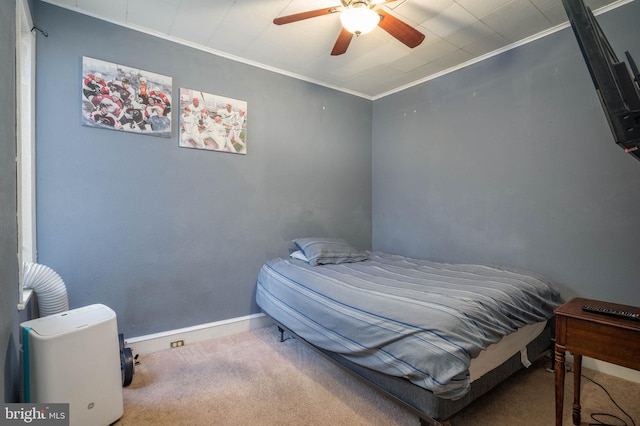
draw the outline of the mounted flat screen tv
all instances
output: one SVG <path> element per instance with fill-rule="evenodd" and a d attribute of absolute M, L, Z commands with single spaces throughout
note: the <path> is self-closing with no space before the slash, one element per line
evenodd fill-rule
<path fill-rule="evenodd" d="M 614 138 L 615 142 L 627 152 L 640 161 L 640 74 L 636 65 L 629 52 L 625 52 L 628 65 L 618 59 L 591 10 L 585 5 L 583 0 L 562 0 L 575 36 L 577 40 Z"/>

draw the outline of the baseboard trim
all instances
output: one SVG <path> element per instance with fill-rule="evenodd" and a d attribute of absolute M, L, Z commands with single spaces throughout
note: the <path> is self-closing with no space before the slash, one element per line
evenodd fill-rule
<path fill-rule="evenodd" d="M 582 367 L 590 369 L 626 380 L 638 383 L 640 383 L 640 371 L 638 371 L 599 360 L 583 356 Z M 567 363 L 573 364 L 573 356 L 567 352 L 566 357 Z"/>
<path fill-rule="evenodd" d="M 178 340 L 183 340 L 185 345 L 196 342 L 235 334 L 266 327 L 274 324 L 272 319 L 261 313 L 236 318 L 153 334 L 125 339 L 125 345 L 131 348 L 133 354 L 147 354 L 171 348 L 171 342 Z M 583 367 L 614 376 L 622 379 L 640 383 L 640 372 L 613 364 L 587 357 L 583 357 Z M 573 363 L 573 355 L 567 352 L 566 357 L 567 363 Z"/>
<path fill-rule="evenodd" d="M 134 355 L 138 354 L 143 355 L 171 348 L 171 342 L 182 340 L 185 345 L 196 342 L 230 335 L 244 332 L 269 326 L 273 324 L 272 319 L 261 313 L 246 316 L 179 329 L 171 330 L 164 332 L 125 339 L 125 346 L 129 347 Z"/>

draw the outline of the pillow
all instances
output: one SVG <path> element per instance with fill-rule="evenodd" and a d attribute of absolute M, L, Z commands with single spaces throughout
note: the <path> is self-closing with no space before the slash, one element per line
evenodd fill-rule
<path fill-rule="evenodd" d="M 308 260 L 307 258 L 302 251 L 298 250 L 291 252 L 289 256 L 292 258 L 308 262 Z"/>
<path fill-rule="evenodd" d="M 308 263 L 313 266 L 323 264 L 336 264 L 363 261 L 368 259 L 367 255 L 363 252 L 359 251 L 352 247 L 344 239 L 328 238 L 300 238 L 292 240 L 296 246 L 308 260 Z"/>

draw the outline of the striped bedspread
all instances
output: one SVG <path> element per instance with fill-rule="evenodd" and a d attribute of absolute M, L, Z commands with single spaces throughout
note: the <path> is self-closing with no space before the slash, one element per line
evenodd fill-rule
<path fill-rule="evenodd" d="M 338 353 L 352 361 L 387 374 L 403 377 L 443 398 L 456 400 L 469 391 L 469 361 L 491 344 L 524 325 L 549 319 L 561 301 L 558 291 L 542 279 L 531 274 L 479 265 L 446 264 L 376 252 L 367 252 L 370 260 L 336 265 L 311 266 L 299 259 L 273 259 L 261 267 L 257 282 L 257 302 L 264 312 L 315 346 Z"/>

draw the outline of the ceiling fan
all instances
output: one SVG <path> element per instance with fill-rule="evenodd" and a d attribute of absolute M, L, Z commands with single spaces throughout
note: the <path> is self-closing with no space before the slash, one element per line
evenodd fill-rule
<path fill-rule="evenodd" d="M 332 49 L 331 55 L 336 56 L 345 53 L 354 35 L 358 36 L 370 31 L 378 26 L 407 46 L 413 48 L 419 45 L 426 36 L 406 23 L 376 7 L 398 0 L 341 0 L 342 4 L 326 8 L 308 11 L 280 17 L 273 19 L 274 24 L 281 25 L 330 14 L 339 13 L 343 27 Z"/>

